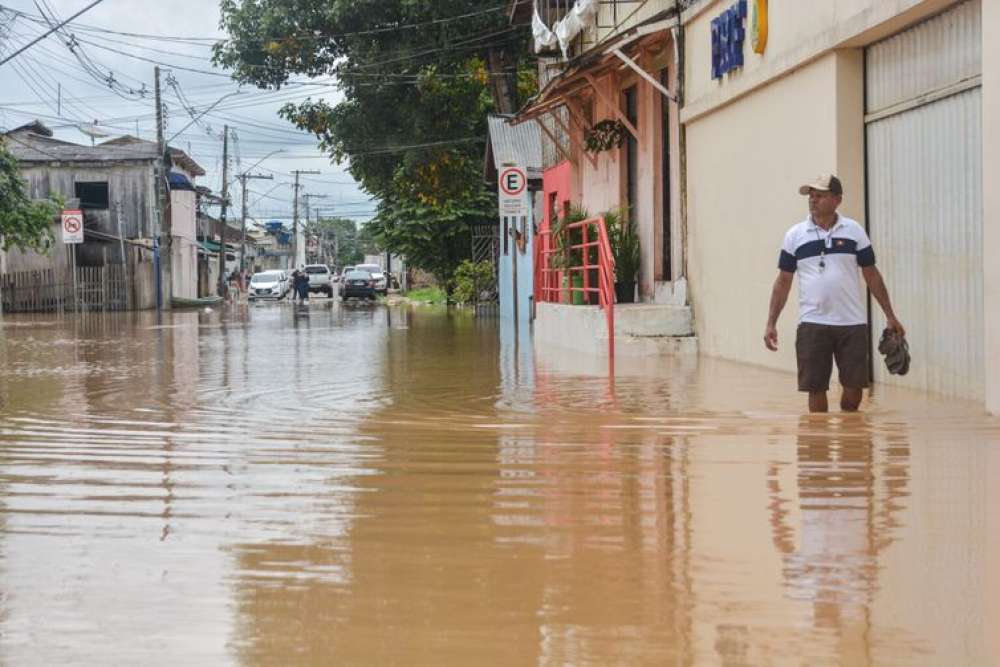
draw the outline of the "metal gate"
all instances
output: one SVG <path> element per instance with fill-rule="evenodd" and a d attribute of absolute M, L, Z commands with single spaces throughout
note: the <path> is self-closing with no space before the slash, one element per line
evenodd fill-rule
<path fill-rule="evenodd" d="M 868 212 L 869 232 L 896 311 L 906 327 L 914 360 L 906 377 L 890 376 L 878 358 L 875 364 L 875 381 L 979 400 L 984 396 L 984 367 L 981 128 L 981 8 L 979 0 L 969 0 L 936 17 L 869 47 L 866 51 L 866 115 Z M 872 304 L 872 326 L 876 343 L 885 321 L 880 308 Z"/>
<path fill-rule="evenodd" d="M 472 262 L 479 263 L 485 261 L 490 262 L 494 269 L 494 275 L 496 275 L 498 268 L 499 242 L 499 233 L 497 225 L 474 225 L 472 228 Z"/>

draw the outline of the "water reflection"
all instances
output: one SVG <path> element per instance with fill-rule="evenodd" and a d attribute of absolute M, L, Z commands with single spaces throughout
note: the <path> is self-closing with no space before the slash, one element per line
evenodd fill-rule
<path fill-rule="evenodd" d="M 989 489 L 1000 488 L 1000 426 L 968 406 L 893 390 L 879 393 L 862 414 L 804 417 L 787 375 L 709 359 L 659 359 L 619 363 L 613 384 L 602 367 L 517 345 L 493 319 L 460 312 L 347 307 L 319 300 L 301 311 L 278 303 L 213 312 L 5 321 L 0 331 L 0 393 L 7 398 L 0 417 L 0 659 L 5 663 L 501 664 L 991 664 L 991 628 L 1000 620 L 988 594 L 1000 560 L 990 537 L 999 517 Z"/>
<path fill-rule="evenodd" d="M 909 450 L 905 424 L 882 423 L 877 439 L 869 418 L 863 414 L 837 416 L 802 416 L 798 424 L 795 461 L 786 467 L 776 463 L 769 478 L 774 542 L 782 557 L 782 575 L 789 598 L 809 605 L 806 649 L 817 659 L 835 647 L 851 651 L 843 657 L 852 664 L 871 664 L 872 606 L 879 590 L 879 557 L 895 540 L 908 482 Z"/>

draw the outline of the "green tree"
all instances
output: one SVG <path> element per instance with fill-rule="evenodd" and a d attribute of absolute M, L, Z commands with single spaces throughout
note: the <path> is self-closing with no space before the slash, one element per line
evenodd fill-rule
<path fill-rule="evenodd" d="M 27 193 L 25 181 L 21 178 L 18 168 L 17 160 L 7 149 L 0 138 L 0 246 L 4 251 L 16 246 L 22 250 L 29 249 L 46 251 L 51 244 L 52 238 L 50 225 L 60 209 L 60 203 L 54 200 L 44 201 L 31 200 Z"/>
<path fill-rule="evenodd" d="M 335 238 L 337 251 L 334 261 L 335 266 L 339 268 L 356 264 L 363 260 L 363 253 L 360 241 L 357 223 L 351 219 L 339 217 L 330 217 L 309 224 L 308 233 L 324 238 L 332 243 Z"/>
<path fill-rule="evenodd" d="M 380 228 L 370 222 L 361 224 L 358 231 L 358 242 L 361 255 L 373 255 L 382 253 L 386 248 L 385 242 L 378 233 Z"/>
<path fill-rule="evenodd" d="M 215 47 L 215 63 L 231 68 L 237 80 L 276 90 L 288 84 L 291 76 L 335 75 L 345 99 L 338 104 L 312 100 L 286 105 L 280 113 L 296 125 L 315 134 L 322 149 L 338 161 L 346 161 L 351 174 L 381 202 L 376 218 L 365 226 L 386 249 L 406 255 L 412 265 L 429 270 L 447 285 L 456 266 L 471 255 L 469 225 L 485 222 L 496 216 L 496 204 L 482 180 L 481 167 L 486 131 L 486 115 L 491 111 L 512 112 L 536 89 L 532 66 L 518 57 L 527 52 L 524 33 L 509 27 L 504 1 L 484 6 L 461 0 L 221 0 L 222 25 L 231 38 Z"/>

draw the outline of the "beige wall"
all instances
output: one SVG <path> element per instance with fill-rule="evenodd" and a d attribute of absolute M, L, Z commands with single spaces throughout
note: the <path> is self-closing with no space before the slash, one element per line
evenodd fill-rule
<path fill-rule="evenodd" d="M 761 338 L 780 240 L 786 228 L 806 215 L 804 203 L 795 193 L 795 183 L 818 173 L 832 171 L 843 177 L 846 191 L 842 212 L 864 223 L 863 47 L 957 4 L 954 0 L 832 0 L 822 3 L 770 3 L 769 42 L 764 56 L 753 54 L 747 43 L 745 67 L 716 81 L 711 79 L 709 22 L 732 3 L 721 0 L 702 3 L 682 15 L 685 31 L 685 105 L 680 115 L 687 131 L 687 213 L 690 290 L 701 349 L 708 354 L 789 370 L 795 369 L 793 343 L 797 310 L 795 289 L 779 323 L 780 352 L 771 355 L 762 347 Z M 1000 51 L 1000 45 L 988 41 L 1000 19 L 998 3 L 983 2 L 984 250 L 1000 245 L 1000 193 L 987 185 L 1000 179 Z M 985 280 L 986 408 L 1000 414 L 1000 268 L 987 254 Z"/>
<path fill-rule="evenodd" d="M 171 248 L 172 255 L 171 276 L 173 290 L 172 295 L 177 297 L 188 298 L 194 298 L 198 296 L 198 278 L 197 259 L 198 247 L 195 242 L 185 238 L 175 236 Z"/>
<path fill-rule="evenodd" d="M 797 192 L 798 184 L 822 172 L 840 173 L 846 189 L 841 212 L 864 223 L 861 96 L 863 89 L 860 53 L 848 51 L 828 55 L 744 98 L 739 105 L 728 105 L 687 125 L 689 270 L 691 295 L 700 347 L 706 354 L 788 369 L 795 367 L 793 342 L 798 310 L 794 290 L 779 324 L 779 353 L 765 351 L 762 340 L 771 286 L 776 275 L 778 254 L 785 231 L 808 214 L 805 201 Z"/>
<path fill-rule="evenodd" d="M 171 206 L 171 232 L 174 237 L 181 237 L 192 241 L 196 240 L 196 197 L 194 191 L 182 190 L 175 190 L 170 192 Z"/>
<path fill-rule="evenodd" d="M 984 291 L 985 307 L 984 311 L 986 376 L 985 397 L 987 410 L 1000 416 L 1000 263 L 996 262 L 995 249 L 1000 247 L 1000 190 L 994 185 L 1000 182 L 1000 44 L 991 28 L 1000 25 L 1000 4 L 991 0 L 982 3 L 983 35 L 983 184 L 983 207 Z"/>
<path fill-rule="evenodd" d="M 175 190 L 170 192 L 172 229 L 172 253 L 171 276 L 174 297 L 193 298 L 198 296 L 197 246 L 196 239 L 196 198 L 194 192 L 185 190 Z"/>
<path fill-rule="evenodd" d="M 767 48 L 763 55 L 754 54 L 747 38 L 744 67 L 717 80 L 711 79 L 711 48 L 710 29 L 711 21 L 732 4 L 734 0 L 711 0 L 702 3 L 684 13 L 686 73 L 684 120 L 693 118 L 788 73 L 834 49 L 863 46 L 895 32 L 912 23 L 935 14 L 954 4 L 957 0 L 824 0 L 820 2 L 768 2 L 769 27 Z"/>

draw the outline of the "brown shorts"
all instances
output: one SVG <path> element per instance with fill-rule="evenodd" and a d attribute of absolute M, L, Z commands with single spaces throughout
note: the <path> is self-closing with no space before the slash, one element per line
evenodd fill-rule
<path fill-rule="evenodd" d="M 836 360 L 841 385 L 847 388 L 863 388 L 868 386 L 869 372 L 869 341 L 867 325 L 838 326 L 809 323 L 800 323 L 797 330 L 796 345 L 798 368 L 798 391 L 811 392 L 824 392 L 828 390 L 833 360 Z"/>

